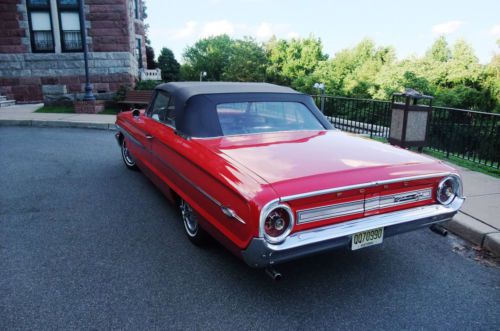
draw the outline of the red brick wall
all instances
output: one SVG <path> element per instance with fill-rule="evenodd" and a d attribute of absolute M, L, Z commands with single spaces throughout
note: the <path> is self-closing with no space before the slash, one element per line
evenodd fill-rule
<path fill-rule="evenodd" d="M 106 51 L 130 51 L 130 36 L 128 26 L 129 19 L 128 14 L 127 0 L 87 0 L 86 3 L 89 7 L 89 13 L 86 18 L 90 21 L 91 27 L 88 34 L 92 39 L 92 43 L 90 46 L 91 51 L 103 52 Z"/>
<path fill-rule="evenodd" d="M 22 37 L 25 37 L 25 30 L 20 28 L 19 22 L 22 18 L 20 13 L 18 13 L 17 6 L 22 1 L 18 0 L 2 0 L 0 4 L 0 53 L 23 53 L 28 51 L 27 46 L 22 44 Z"/>
<path fill-rule="evenodd" d="M 83 93 L 85 81 L 85 76 L 81 76 L 37 77 L 0 78 L 0 94 L 14 99 L 19 102 L 36 101 L 43 101 L 42 89 L 42 85 L 66 85 L 68 93 Z M 97 94 L 98 90 L 115 91 L 123 85 L 133 86 L 135 78 L 126 73 L 116 73 L 118 74 L 96 75 L 91 75 L 90 78 L 93 85 L 93 92 Z"/>

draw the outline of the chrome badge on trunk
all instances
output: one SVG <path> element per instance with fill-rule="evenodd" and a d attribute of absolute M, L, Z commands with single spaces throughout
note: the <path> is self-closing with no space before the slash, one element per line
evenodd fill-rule
<path fill-rule="evenodd" d="M 316 208 L 301 210 L 297 212 L 298 217 L 297 222 L 298 224 L 317 221 L 325 219 L 349 215 L 360 213 L 402 205 L 432 199 L 432 188 L 427 188 L 413 191 L 394 194 L 378 196 L 367 199 L 329 205 Z"/>

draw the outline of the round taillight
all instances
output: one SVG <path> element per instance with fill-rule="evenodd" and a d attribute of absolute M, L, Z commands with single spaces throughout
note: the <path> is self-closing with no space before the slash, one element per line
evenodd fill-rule
<path fill-rule="evenodd" d="M 264 219 L 263 228 L 264 235 L 267 241 L 273 243 L 278 243 L 284 240 L 289 233 L 290 233 L 293 226 L 293 214 L 290 208 L 286 206 L 283 205 L 276 207 L 269 211 Z"/>
<path fill-rule="evenodd" d="M 442 179 L 439 184 L 437 190 L 436 197 L 439 202 L 444 205 L 448 205 L 453 201 L 455 197 L 461 195 L 461 182 L 458 176 L 449 176 Z"/>

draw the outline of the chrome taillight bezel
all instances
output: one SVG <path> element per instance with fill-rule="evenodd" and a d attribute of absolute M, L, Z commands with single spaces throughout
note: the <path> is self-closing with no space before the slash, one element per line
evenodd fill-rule
<path fill-rule="evenodd" d="M 441 179 L 437 187 L 436 192 L 436 200 L 443 205 L 450 205 L 456 197 L 462 198 L 462 181 L 458 175 L 452 174 Z M 446 200 L 440 199 L 442 190 L 444 190 L 447 182 L 451 182 L 453 194 L 449 196 Z"/>
<path fill-rule="evenodd" d="M 286 204 L 278 203 L 277 201 L 273 201 L 267 204 L 262 210 L 260 216 L 260 236 L 264 238 L 268 243 L 274 244 L 278 244 L 284 241 L 289 235 L 292 231 L 294 226 L 295 220 L 294 213 L 292 209 Z M 276 237 L 271 236 L 266 233 L 264 226 L 265 226 L 265 222 L 270 213 L 277 209 L 282 209 L 286 211 L 289 217 L 289 223 L 287 229 L 280 235 Z"/>

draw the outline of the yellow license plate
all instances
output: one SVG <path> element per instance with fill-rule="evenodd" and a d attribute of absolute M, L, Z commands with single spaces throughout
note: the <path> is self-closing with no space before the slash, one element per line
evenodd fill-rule
<path fill-rule="evenodd" d="M 351 249 L 356 250 L 374 245 L 383 243 L 383 238 L 384 228 L 378 228 L 353 234 L 352 237 Z"/>

